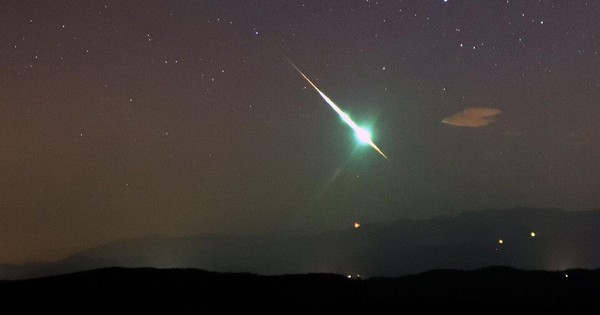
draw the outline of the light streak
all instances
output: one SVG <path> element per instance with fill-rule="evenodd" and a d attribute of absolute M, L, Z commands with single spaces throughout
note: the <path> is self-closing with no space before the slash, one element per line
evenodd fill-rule
<path fill-rule="evenodd" d="M 363 142 L 371 146 L 375 150 L 382 156 L 386 159 L 389 160 L 387 157 L 372 140 L 369 131 L 359 126 L 351 119 L 349 115 L 344 112 L 327 96 L 292 62 L 286 58 L 287 60 L 302 76 L 319 94 L 327 103 L 341 118 L 344 122 L 354 130 L 358 139 Z"/>

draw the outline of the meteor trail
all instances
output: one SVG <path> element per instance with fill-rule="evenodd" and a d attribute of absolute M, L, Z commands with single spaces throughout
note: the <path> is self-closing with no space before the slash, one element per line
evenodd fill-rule
<path fill-rule="evenodd" d="M 386 159 L 389 160 L 385 154 L 377 147 L 372 140 L 369 131 L 359 126 L 351 119 L 349 115 L 344 112 L 328 97 L 292 62 L 286 58 L 287 60 L 302 76 L 320 95 L 341 118 L 347 124 L 354 130 L 359 140 L 371 146 L 375 150 L 382 156 Z"/>

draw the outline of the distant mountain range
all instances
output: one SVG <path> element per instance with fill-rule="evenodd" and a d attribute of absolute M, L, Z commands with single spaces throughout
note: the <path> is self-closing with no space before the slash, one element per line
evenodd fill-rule
<path fill-rule="evenodd" d="M 516 208 L 507 210 L 487 210 L 422 220 L 406 220 L 383 224 L 365 224 L 359 228 L 308 235 L 282 233 L 249 235 L 204 234 L 185 237 L 157 237 L 118 241 L 80 252 L 63 260 L 52 263 L 34 263 L 19 265 L 0 265 L 0 279 L 24 279 L 108 267 L 196 268 L 220 272 L 246 272 L 266 275 L 312 273 L 331 273 L 366 277 L 383 276 L 397 276 L 437 269 L 451 269 L 470 270 L 488 266 L 501 265 L 524 269 L 561 270 L 572 268 L 594 269 L 600 267 L 600 211 L 572 212 L 555 209 Z"/>

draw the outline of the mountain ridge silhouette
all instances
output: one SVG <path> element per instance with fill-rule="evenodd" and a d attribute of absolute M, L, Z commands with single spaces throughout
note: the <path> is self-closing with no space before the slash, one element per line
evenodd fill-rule
<path fill-rule="evenodd" d="M 600 210 L 573 212 L 555 209 L 516 208 L 512 209 L 484 210 L 421 220 L 403 220 L 387 223 L 363 224 L 360 228 L 309 234 L 280 233 L 245 235 L 217 234 L 203 234 L 179 237 L 154 236 L 140 239 L 116 241 L 80 252 L 54 263 L 35 263 L 20 265 L 0 265 L 0 279 L 23 279 L 112 266 L 131 267 L 182 268 L 195 268 L 220 272 L 247 272 L 266 275 L 315 273 L 360 274 L 368 277 L 381 276 L 397 276 L 437 269 L 453 269 L 470 270 L 493 265 L 504 265 L 522 269 L 559 270 L 574 268 L 594 269 L 600 266 L 600 244 L 595 240 L 600 239 Z"/>

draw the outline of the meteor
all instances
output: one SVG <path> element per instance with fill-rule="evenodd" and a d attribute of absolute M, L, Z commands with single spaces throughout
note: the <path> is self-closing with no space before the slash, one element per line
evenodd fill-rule
<path fill-rule="evenodd" d="M 389 160 L 387 157 L 378 147 L 372 140 L 369 131 L 359 126 L 351 119 L 349 115 L 344 112 L 327 96 L 292 62 L 286 58 L 287 60 L 302 76 L 319 94 L 327 103 L 341 118 L 345 123 L 353 129 L 357 137 L 360 141 L 369 145 L 387 160 Z"/>

